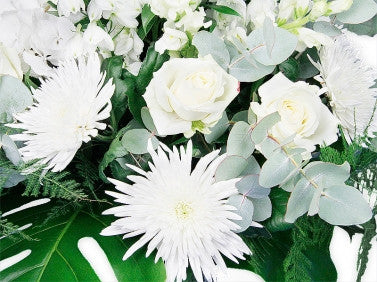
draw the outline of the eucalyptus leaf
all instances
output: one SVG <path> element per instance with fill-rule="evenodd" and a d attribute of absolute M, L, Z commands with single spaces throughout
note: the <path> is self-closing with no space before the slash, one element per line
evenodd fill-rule
<path fill-rule="evenodd" d="M 278 149 L 266 161 L 263 165 L 261 169 L 260 176 L 260 184 L 265 187 L 268 188 L 276 186 L 282 183 L 296 168 L 292 161 L 283 151 Z"/>
<path fill-rule="evenodd" d="M 342 34 L 342 32 L 335 26 L 332 23 L 323 21 L 318 21 L 314 23 L 313 28 L 314 31 L 319 32 L 325 34 L 329 36 L 336 36 Z"/>
<path fill-rule="evenodd" d="M 215 126 L 210 128 L 211 133 L 204 135 L 205 139 L 207 143 L 211 143 L 215 141 L 224 134 L 227 130 L 229 126 L 229 121 L 225 111 L 224 112 L 221 118 L 216 124 Z"/>
<path fill-rule="evenodd" d="M 253 153 L 255 146 L 251 138 L 251 130 L 250 125 L 245 122 L 240 121 L 235 124 L 230 132 L 227 143 L 227 153 L 230 155 L 238 155 L 243 157 L 246 159 Z"/>
<path fill-rule="evenodd" d="M 271 217 L 272 211 L 272 206 L 271 201 L 268 196 L 263 198 L 254 198 L 250 199 L 252 202 L 254 207 L 253 220 L 259 222 L 259 221 L 263 221 Z"/>
<path fill-rule="evenodd" d="M 248 164 L 247 160 L 243 157 L 234 155 L 230 155 L 225 158 L 219 165 L 216 170 L 215 177 L 216 182 L 227 180 L 234 178 L 237 178 L 246 168 Z"/>
<path fill-rule="evenodd" d="M 8 188 L 16 186 L 18 184 L 26 179 L 27 178 L 23 175 L 22 175 L 17 171 L 13 169 L 5 169 L 0 167 L 0 179 L 4 178 L 6 179 L 4 183 L 1 188 Z"/>
<path fill-rule="evenodd" d="M 244 176 L 241 180 L 236 183 L 236 186 L 240 194 L 242 194 L 247 197 L 252 198 L 263 198 L 268 196 L 271 190 L 264 187 L 259 184 L 259 175 L 253 174 L 252 175 L 248 175 Z"/>
<path fill-rule="evenodd" d="M 158 146 L 158 141 L 156 137 L 146 129 L 131 129 L 124 134 L 121 140 L 122 144 L 127 151 L 134 154 L 144 154 L 148 152 L 147 148 L 148 146 L 148 140 L 151 139 L 153 148 L 156 149 Z"/>
<path fill-rule="evenodd" d="M 372 211 L 360 192 L 353 187 L 350 186 L 344 185 L 334 185 L 324 190 L 324 195 L 320 198 L 319 205 L 319 216 L 324 220 L 333 225 L 353 225 L 365 223 L 373 216 Z"/>
<path fill-rule="evenodd" d="M 254 174 L 258 174 L 259 176 L 260 171 L 260 167 L 257 161 L 253 155 L 252 155 L 246 160 L 247 162 L 247 166 L 244 170 L 240 175 L 242 176 Z"/>
<path fill-rule="evenodd" d="M 302 178 L 295 186 L 289 198 L 287 207 L 287 211 L 285 215 L 285 221 L 291 223 L 295 222 L 296 219 L 304 214 L 308 211 L 315 192 L 315 189 L 307 179 Z"/>
<path fill-rule="evenodd" d="M 150 110 L 146 107 L 143 107 L 141 110 L 141 117 L 144 124 L 147 129 L 154 134 L 158 135 L 157 134 L 157 130 L 154 123 L 149 111 Z"/>
<path fill-rule="evenodd" d="M 13 114 L 15 114 L 24 111 L 28 107 L 32 105 L 33 101 L 32 95 L 29 89 L 22 82 L 22 81 L 12 76 L 4 75 L 6 76 L 0 76 L 0 123 L 12 122 L 13 118 Z"/>
<path fill-rule="evenodd" d="M 367 21 L 376 15 L 377 11 L 377 3 L 373 0 L 354 0 L 352 6 L 348 10 L 343 12 L 336 15 L 338 20 L 344 23 L 351 24 L 359 24 Z"/>
<path fill-rule="evenodd" d="M 0 149 L 1 147 L 4 151 L 6 156 L 13 164 L 17 166 L 21 164 L 22 162 L 21 156 L 19 151 L 15 143 L 14 142 L 8 135 L 4 134 L 5 135 L 0 134 Z"/>
<path fill-rule="evenodd" d="M 236 230 L 237 233 L 242 232 L 246 230 L 251 224 L 253 220 L 253 216 L 254 208 L 252 201 L 246 197 L 245 197 L 241 195 L 232 195 L 228 200 L 228 204 L 236 208 L 238 210 L 234 211 L 232 211 L 242 217 L 242 220 L 234 220 L 235 223 L 240 226 L 241 229 Z"/>
<path fill-rule="evenodd" d="M 251 135 L 252 140 L 256 143 L 254 144 L 259 144 L 267 137 L 268 131 L 271 128 L 278 122 L 280 121 L 280 116 L 278 112 L 274 112 L 274 113 L 268 115 L 261 119 L 253 129 Z"/>
<path fill-rule="evenodd" d="M 193 37 L 192 44 L 199 50 L 199 55 L 203 57 L 210 54 L 213 58 L 223 69 L 227 70 L 230 60 L 230 56 L 227 48 L 223 40 L 214 34 L 206 31 L 200 31 Z"/>
<path fill-rule="evenodd" d="M 266 38 L 264 38 L 264 28 L 257 29 L 250 33 L 250 34 L 245 41 L 249 49 L 254 51 L 252 53 L 255 59 L 260 63 L 264 65 L 277 65 L 281 63 L 287 59 L 294 51 L 296 47 L 298 42 L 297 37 L 288 31 L 284 29 L 277 27 L 273 27 L 274 33 L 274 38 L 270 35 Z M 272 43 L 273 40 L 273 45 L 269 47 Z"/>
<path fill-rule="evenodd" d="M 229 66 L 229 73 L 236 78 L 241 82 L 252 82 L 256 81 L 273 72 L 276 66 L 272 65 L 268 65 L 266 66 L 256 61 L 254 58 L 250 57 L 251 58 L 246 60 L 247 54 L 240 54 L 233 58 Z"/>

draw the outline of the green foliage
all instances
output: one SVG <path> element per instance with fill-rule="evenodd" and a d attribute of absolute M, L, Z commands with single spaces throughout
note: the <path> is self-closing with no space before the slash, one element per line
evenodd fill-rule
<path fill-rule="evenodd" d="M 208 5 L 208 8 L 210 8 L 220 13 L 230 15 L 237 16 L 241 17 L 241 16 L 238 12 L 231 8 L 227 6 L 221 5 Z"/>
<path fill-rule="evenodd" d="M 317 217 L 310 217 L 306 218 L 301 218 L 296 222 L 291 234 L 292 238 L 292 245 L 283 263 L 285 273 L 284 275 L 285 281 L 332 281 L 336 280 L 336 270 L 330 258 L 329 246 L 331 241 L 333 228 Z M 314 260 L 311 256 L 314 250 L 318 250 L 321 254 L 321 257 L 316 256 Z M 323 265 L 323 268 L 318 268 L 322 271 L 317 271 L 316 267 Z"/>
<path fill-rule="evenodd" d="M 15 242 L 8 237 L 1 240 L 1 249 L 0 254 L 1 258 L 6 258 L 17 254 L 24 250 L 31 250 L 30 254 L 19 262 L 2 271 L 1 276 L 2 281 L 100 281 L 92 267 L 80 251 L 78 247 L 79 240 L 85 237 L 90 237 L 94 239 L 105 253 L 117 279 L 121 281 L 165 281 L 165 270 L 161 261 L 155 264 L 152 257 L 145 258 L 145 250 L 137 252 L 129 259 L 123 262 L 122 258 L 126 250 L 136 241 L 132 239 L 123 240 L 118 236 L 105 237 L 100 235 L 101 230 L 108 226 L 113 219 L 97 216 L 105 207 L 99 209 L 92 206 L 92 211 L 88 208 L 73 209 L 69 212 L 52 219 L 43 225 L 42 220 L 53 205 L 49 204 L 28 209 L 9 216 L 9 219 L 19 226 L 32 223 L 34 227 L 24 230 L 25 234 L 36 240 L 30 241 L 18 236 Z M 8 206 L 12 204 L 9 197 L 1 200 Z"/>
<path fill-rule="evenodd" d="M 20 230 L 20 226 L 8 221 L 7 219 L 1 218 L 2 214 L 0 211 L 0 237 L 1 239 L 5 237 L 9 238 L 11 241 L 15 241 L 20 238 L 23 239 L 28 240 L 32 240 L 32 238 Z"/>
<path fill-rule="evenodd" d="M 291 57 L 286 60 L 279 65 L 279 70 L 288 78 L 293 81 L 297 81 L 300 73 L 299 64 L 296 59 L 295 59 Z"/>
<path fill-rule="evenodd" d="M 42 195 L 46 197 L 56 198 L 60 198 L 68 200 L 84 200 L 87 196 L 80 187 L 80 184 L 74 180 L 68 178 L 72 175 L 67 171 L 56 173 L 49 171 L 45 171 L 42 169 L 30 172 L 27 176 L 25 183 L 26 187 L 23 196 L 36 196 Z"/>
<path fill-rule="evenodd" d="M 372 218 L 371 220 L 361 226 L 364 228 L 364 235 L 361 242 L 358 255 L 357 264 L 358 273 L 357 280 L 359 282 L 361 281 L 361 278 L 364 274 L 367 266 L 368 260 L 368 256 L 372 247 L 372 242 L 373 238 L 377 235 L 376 228 L 376 222 L 375 218 Z M 376 210 L 373 212 L 376 213 Z"/>

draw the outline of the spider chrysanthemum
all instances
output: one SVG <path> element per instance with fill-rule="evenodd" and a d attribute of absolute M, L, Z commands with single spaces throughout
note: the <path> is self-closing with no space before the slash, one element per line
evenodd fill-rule
<path fill-rule="evenodd" d="M 121 218 L 115 221 L 100 233 L 105 236 L 123 234 L 125 238 L 142 235 L 140 239 L 126 251 L 123 259 L 127 259 L 137 250 L 147 243 L 147 257 L 157 248 L 156 261 L 161 257 L 165 264 L 168 281 L 181 281 L 186 279 L 186 268 L 190 265 L 196 280 L 203 281 L 202 274 L 208 280 L 212 281 L 218 272 L 226 269 L 222 254 L 237 263 L 237 258 L 244 259 L 243 254 L 249 254 L 250 250 L 242 240 L 235 232 L 239 227 L 234 221 L 241 220 L 240 216 L 234 213 L 235 208 L 227 203 L 227 198 L 237 193 L 236 183 L 239 179 L 215 182 L 214 175 L 217 167 L 225 156 L 218 157 L 219 151 L 215 151 L 201 158 L 193 171 L 191 170 L 192 158 L 192 145 L 189 141 L 186 152 L 182 146 L 179 153 L 175 146 L 172 151 L 163 144 L 157 149 L 157 154 L 149 145 L 149 151 L 154 162 L 149 164 L 151 171 L 146 172 L 132 165 L 128 166 L 141 175 L 127 177 L 134 183 L 130 185 L 116 180 L 110 180 L 121 193 L 107 191 L 108 194 L 116 198 L 116 202 L 124 204 L 105 211 L 104 214 L 112 214 Z"/>
<path fill-rule="evenodd" d="M 34 104 L 27 111 L 14 115 L 18 123 L 9 124 L 8 126 L 25 130 L 20 134 L 11 135 L 14 141 L 24 141 L 25 145 L 20 151 L 25 161 L 40 159 L 41 164 L 47 164 L 46 168 L 55 171 L 62 171 L 71 161 L 83 142 L 87 142 L 97 135 L 98 131 L 106 128 L 106 124 L 100 121 L 110 117 L 111 103 L 110 99 L 114 92 L 115 87 L 110 79 L 105 85 L 105 74 L 100 72 L 100 61 L 98 55 L 93 54 L 86 58 L 80 58 L 76 61 L 72 59 L 64 62 L 53 72 L 51 76 L 42 82 L 40 87 L 33 91 Z"/>
<path fill-rule="evenodd" d="M 319 81 L 324 84 L 326 93 L 330 101 L 330 105 L 334 114 L 339 120 L 345 136 L 349 142 L 356 137 L 367 135 L 372 136 L 372 132 L 377 132 L 377 121 L 376 104 L 377 88 L 374 87 L 377 75 L 377 71 L 371 66 L 364 59 L 360 57 L 360 51 L 354 46 L 347 33 L 337 37 L 333 44 L 323 47 L 320 53 L 320 64 L 315 64 L 320 71 Z"/>

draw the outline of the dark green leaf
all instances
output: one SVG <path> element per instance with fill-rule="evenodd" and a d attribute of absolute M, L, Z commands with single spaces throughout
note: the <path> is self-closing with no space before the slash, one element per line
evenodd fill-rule
<path fill-rule="evenodd" d="M 225 14 L 237 16 L 241 17 L 241 16 L 238 12 L 231 8 L 227 6 L 221 5 L 208 5 L 208 7 L 220 13 Z"/>

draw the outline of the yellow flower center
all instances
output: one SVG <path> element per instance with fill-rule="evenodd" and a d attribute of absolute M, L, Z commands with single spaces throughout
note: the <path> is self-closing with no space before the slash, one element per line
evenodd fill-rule
<path fill-rule="evenodd" d="M 193 211 L 193 209 L 190 204 L 186 203 L 187 202 L 179 201 L 175 207 L 175 212 L 178 219 L 187 219 Z"/>

